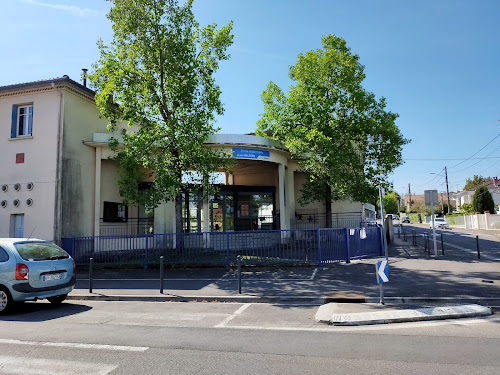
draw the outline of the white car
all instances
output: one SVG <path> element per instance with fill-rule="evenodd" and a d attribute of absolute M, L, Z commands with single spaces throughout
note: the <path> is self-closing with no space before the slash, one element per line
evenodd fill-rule
<path fill-rule="evenodd" d="M 447 222 L 446 221 L 443 217 L 436 217 L 435 219 L 434 217 L 434 222 L 435 228 L 442 229 L 448 229 L 450 228 Z M 432 225 L 432 221 L 431 219 L 429 226 L 430 224 L 430 229 L 434 228 L 433 227 Z"/>

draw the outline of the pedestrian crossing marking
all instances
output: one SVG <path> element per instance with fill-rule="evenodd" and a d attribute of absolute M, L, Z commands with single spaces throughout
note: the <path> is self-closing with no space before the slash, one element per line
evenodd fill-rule
<path fill-rule="evenodd" d="M 70 373 L 73 375 L 106 375 L 110 373 L 118 367 L 117 365 L 98 363 L 91 363 L 76 361 L 48 359 L 26 357 L 4 356 L 0 355 L 0 374 L 25 375 L 66 375 Z"/>

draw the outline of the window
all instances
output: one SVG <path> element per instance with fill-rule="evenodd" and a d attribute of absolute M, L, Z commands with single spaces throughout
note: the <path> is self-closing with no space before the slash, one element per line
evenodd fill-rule
<path fill-rule="evenodd" d="M 13 105 L 12 112 L 11 134 L 11 138 L 15 138 L 26 137 L 32 136 L 33 110 L 33 106 L 32 103 L 27 105 Z"/>
<path fill-rule="evenodd" d="M 7 262 L 9 260 L 9 256 L 7 252 L 2 248 L 0 246 L 0 262 Z"/>
<path fill-rule="evenodd" d="M 103 222 L 126 222 L 128 218 L 128 207 L 122 203 L 112 202 L 106 202 L 105 200 L 103 208 Z"/>

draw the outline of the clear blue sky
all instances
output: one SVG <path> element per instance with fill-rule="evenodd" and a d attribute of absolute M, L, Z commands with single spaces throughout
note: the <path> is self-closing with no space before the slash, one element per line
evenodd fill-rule
<path fill-rule="evenodd" d="M 399 193 L 406 192 L 410 182 L 414 193 L 422 193 L 424 189 L 445 190 L 444 178 L 429 173 L 441 173 L 447 165 L 450 190 L 462 189 L 466 178 L 478 174 L 500 177 L 500 137 L 493 140 L 500 132 L 500 29 L 499 24 L 500 0 L 435 0 L 414 2 L 395 0 L 336 1 L 312 0 L 197 0 L 194 5 L 197 18 L 202 25 L 215 22 L 222 26 L 233 19 L 235 37 L 230 60 L 222 63 L 218 78 L 226 111 L 217 124 L 223 133 L 252 133 L 263 107 L 259 95 L 271 79 L 285 89 L 291 83 L 287 76 L 289 66 L 294 64 L 298 53 L 320 48 L 321 36 L 332 33 L 344 38 L 365 67 L 365 88 L 386 99 L 390 110 L 400 114 L 397 123 L 405 137 L 413 141 L 403 149 L 405 164 L 397 169 L 390 179 Z M 111 4 L 103 0 L 0 0 L 0 86 L 67 75 L 76 80 L 80 79 L 81 68 L 88 68 L 98 59 L 97 40 L 111 41 L 111 25 L 105 16 Z M 492 140 L 490 144 L 474 155 Z"/>

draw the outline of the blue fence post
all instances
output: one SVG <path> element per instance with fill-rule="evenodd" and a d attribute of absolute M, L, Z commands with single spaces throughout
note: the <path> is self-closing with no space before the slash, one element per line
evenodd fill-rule
<path fill-rule="evenodd" d="M 145 242 L 146 240 L 145 249 L 145 260 L 144 269 L 147 270 L 148 268 L 148 238 L 149 236 L 146 232 L 146 237 Z"/>
<path fill-rule="evenodd" d="M 226 236 L 227 254 L 226 265 L 229 270 L 230 267 L 230 247 L 229 232 L 226 232 Z"/>
<path fill-rule="evenodd" d="M 350 234 L 350 230 L 349 228 L 345 228 L 345 246 L 346 256 L 345 261 L 346 259 L 346 263 L 350 263 L 350 240 L 349 238 Z"/>
<path fill-rule="evenodd" d="M 320 266 L 322 262 L 321 244 L 320 237 L 320 229 L 316 229 L 317 233 L 317 237 L 318 255 L 318 265 Z"/>

